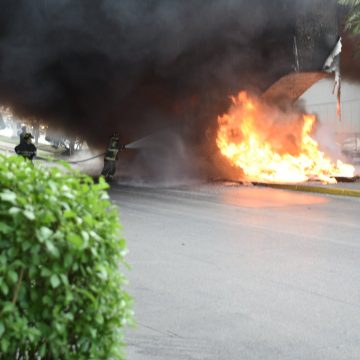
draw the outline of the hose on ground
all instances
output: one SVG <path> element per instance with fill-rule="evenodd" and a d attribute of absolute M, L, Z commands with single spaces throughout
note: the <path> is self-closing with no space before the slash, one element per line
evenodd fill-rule
<path fill-rule="evenodd" d="M 73 161 L 68 161 L 61 159 L 62 160 L 56 159 L 49 159 L 41 157 L 36 156 L 35 160 L 40 160 L 48 162 L 53 162 L 64 161 L 70 164 L 77 164 L 89 161 L 99 157 L 101 157 L 105 155 L 105 153 L 100 153 L 102 154 L 98 154 L 89 158 Z"/>

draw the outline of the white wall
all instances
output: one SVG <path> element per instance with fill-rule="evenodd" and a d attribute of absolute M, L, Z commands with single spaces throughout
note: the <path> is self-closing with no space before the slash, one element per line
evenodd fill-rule
<path fill-rule="evenodd" d="M 319 82 L 305 92 L 300 100 L 304 101 L 306 109 L 309 113 L 316 113 L 321 123 L 331 129 L 336 133 L 360 132 L 360 85 L 354 84 L 342 80 L 341 93 L 342 117 L 341 121 L 337 118 L 336 109 L 336 95 L 332 94 L 334 83 L 334 81 L 326 79 Z"/>

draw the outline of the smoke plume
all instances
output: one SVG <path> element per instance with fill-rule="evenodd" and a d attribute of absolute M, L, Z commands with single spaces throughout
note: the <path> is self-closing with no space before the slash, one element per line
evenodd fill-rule
<path fill-rule="evenodd" d="M 17 115 L 27 118 L 38 118 L 54 127 L 60 127 L 69 133 L 83 137 L 93 146 L 103 146 L 112 131 L 120 131 L 125 142 L 130 142 L 164 128 L 175 127 L 187 144 L 201 143 L 209 126 L 216 123 L 216 116 L 225 111 L 229 105 L 229 96 L 244 88 L 261 92 L 281 76 L 291 72 L 294 64 L 293 53 L 293 40 L 298 20 L 316 11 L 324 0 L 310 1 L 296 0 L 196 0 L 192 1 L 170 0 L 36 0 L 0 0 L 0 102 L 11 107 Z M 308 68 L 320 69 L 319 59 L 325 59 L 334 44 L 334 39 L 326 35 L 316 37 L 320 51 Z M 320 11 L 332 11 L 333 7 L 328 5 Z M 337 2 L 327 0 L 326 4 Z"/>

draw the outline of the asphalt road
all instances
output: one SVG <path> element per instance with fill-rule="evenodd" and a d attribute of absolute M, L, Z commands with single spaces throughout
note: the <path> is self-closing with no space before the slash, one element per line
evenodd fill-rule
<path fill-rule="evenodd" d="M 167 188 L 132 187 L 116 185 L 110 190 L 111 198 L 119 205 L 121 219 L 130 252 L 127 258 L 133 269 L 127 273 L 130 283 L 127 290 L 134 296 L 137 327 L 128 330 L 126 335 L 128 360 L 214 360 L 288 359 L 321 360 L 360 359 L 360 199 L 311 194 L 255 187 L 214 185 L 210 184 L 187 187 Z"/>

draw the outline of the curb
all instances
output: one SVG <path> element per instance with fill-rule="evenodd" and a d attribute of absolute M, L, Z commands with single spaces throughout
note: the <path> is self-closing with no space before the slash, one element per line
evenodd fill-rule
<path fill-rule="evenodd" d="M 356 197 L 360 197 L 360 190 L 347 189 L 341 188 L 330 188 L 315 186 L 300 185 L 294 184 L 295 185 L 287 184 L 278 184 L 258 183 L 254 182 L 253 185 L 255 186 L 268 187 L 278 189 L 297 191 L 315 193 L 327 194 L 332 195 L 343 196 Z"/>
<path fill-rule="evenodd" d="M 11 152 L 15 154 L 14 150 L 10 148 L 1 147 L 0 145 L 0 150 L 6 152 Z"/>

